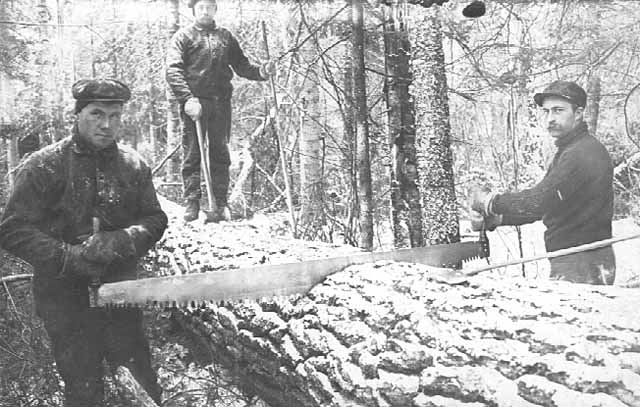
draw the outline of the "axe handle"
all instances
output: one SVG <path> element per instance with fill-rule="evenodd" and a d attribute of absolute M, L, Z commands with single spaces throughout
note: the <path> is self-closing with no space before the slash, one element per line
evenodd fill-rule
<path fill-rule="evenodd" d="M 200 151 L 201 161 L 201 168 L 205 179 L 206 189 L 210 212 L 215 212 L 217 209 L 215 198 L 213 192 L 213 188 L 210 170 L 209 151 L 210 147 L 207 142 L 205 133 L 202 124 L 201 118 L 195 119 L 196 132 Z"/>
<path fill-rule="evenodd" d="M 89 301 L 91 307 L 97 307 L 98 299 L 98 289 L 101 283 L 100 278 L 96 276 L 92 278 L 89 284 Z M 95 236 L 100 230 L 100 219 L 97 217 L 92 217 L 92 231 Z"/>
<path fill-rule="evenodd" d="M 503 267 L 522 264 L 544 259 L 549 259 L 596 249 L 612 245 L 612 244 L 640 237 L 640 233 L 636 233 L 631 235 L 616 237 L 568 248 L 529 257 L 515 259 L 495 264 L 480 267 L 465 273 L 464 274 L 468 276 L 473 276 L 483 272 Z"/>

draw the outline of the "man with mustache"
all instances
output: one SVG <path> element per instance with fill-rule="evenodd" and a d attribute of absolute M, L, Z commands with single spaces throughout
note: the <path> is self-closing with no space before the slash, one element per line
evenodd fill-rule
<path fill-rule="evenodd" d="M 121 365 L 128 368 L 157 404 L 161 402 L 161 390 L 151 364 L 150 351 L 142 323 L 142 312 L 137 309 L 118 309 L 90 308 L 89 303 L 89 285 L 91 281 L 112 282 L 137 278 L 137 262 L 162 236 L 167 226 L 167 216 L 160 207 L 152 181 L 151 170 L 136 151 L 116 143 L 122 121 L 123 105 L 131 96 L 129 88 L 119 81 L 110 79 L 81 79 L 72 86 L 77 120 L 69 136 L 32 154 L 19 166 L 9 200 L 0 220 L 0 246 L 31 264 L 34 270 L 33 292 L 37 315 L 42 319 L 50 340 L 58 371 L 64 382 L 65 407 L 101 406 L 104 394 L 102 362 L 105 358 L 113 370 Z"/>
<path fill-rule="evenodd" d="M 484 227 L 491 230 L 500 225 L 519 225 L 536 221 L 541 219 L 547 228 L 544 236 L 547 251 L 554 251 L 606 239 L 612 237 L 613 195 L 613 167 L 611 157 L 600 141 L 590 135 L 583 118 L 587 94 L 577 83 L 559 80 L 553 82 L 542 92 L 535 95 L 534 100 L 541 109 L 541 123 L 554 139 L 557 150 L 544 178 L 536 185 L 523 191 L 494 194 L 486 189 L 477 189 L 472 193 L 471 208 L 483 216 L 472 222 L 474 229 L 479 229 L 484 221 Z M 551 269 L 550 277 L 578 283 L 599 284 L 613 284 L 615 277 L 615 257 L 611 245 L 603 248 L 550 259 Z"/>

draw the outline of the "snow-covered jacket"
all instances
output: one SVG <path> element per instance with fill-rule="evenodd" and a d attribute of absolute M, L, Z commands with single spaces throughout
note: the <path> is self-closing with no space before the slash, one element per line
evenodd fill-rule
<path fill-rule="evenodd" d="M 53 299 L 76 295 L 87 295 L 87 282 L 60 275 L 63 263 L 64 243 L 77 244 L 85 237 L 92 233 L 92 218 L 98 216 L 102 230 L 126 229 L 133 239 L 137 254 L 136 258 L 110 264 L 103 281 L 114 281 L 135 278 L 137 262 L 161 237 L 167 226 L 167 217 L 160 207 L 152 181 L 151 171 L 136 151 L 116 144 L 97 152 L 92 150 L 78 135 L 74 126 L 73 135 L 33 153 L 20 166 L 16 174 L 14 186 L 0 221 L 0 246 L 34 266 L 34 293 L 36 300 Z"/>

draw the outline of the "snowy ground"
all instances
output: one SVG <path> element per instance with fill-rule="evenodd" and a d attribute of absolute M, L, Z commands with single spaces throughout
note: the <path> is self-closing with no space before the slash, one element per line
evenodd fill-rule
<path fill-rule="evenodd" d="M 633 281 L 640 276 L 640 238 L 618 243 L 613 245 L 616 256 L 616 264 L 617 268 L 615 284 L 619 285 Z M 492 232 L 488 232 L 491 250 L 491 263 L 496 263 L 520 257 L 516 229 L 512 227 L 500 227 Z M 545 228 L 541 222 L 521 226 L 523 258 L 546 253 L 543 236 Z M 617 237 L 640 233 L 640 226 L 632 219 L 620 219 L 613 222 L 613 236 Z M 525 264 L 525 275 L 529 278 L 547 278 L 549 274 L 549 263 L 547 259 Z M 522 275 L 522 266 L 511 266 L 501 269 L 489 272 L 499 275 Z M 472 234 L 466 221 L 462 226 L 461 233 L 466 234 Z"/>

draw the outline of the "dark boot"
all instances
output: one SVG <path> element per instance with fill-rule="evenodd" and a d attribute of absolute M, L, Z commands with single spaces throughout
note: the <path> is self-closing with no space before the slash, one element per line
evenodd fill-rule
<path fill-rule="evenodd" d="M 199 214 L 200 205 L 199 200 L 189 200 L 187 203 L 185 212 L 184 217 L 183 217 L 186 222 L 190 222 L 195 220 L 198 218 Z"/>

